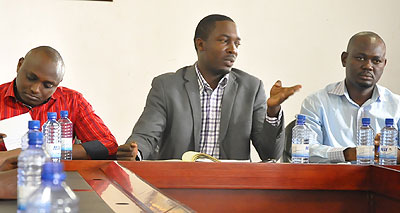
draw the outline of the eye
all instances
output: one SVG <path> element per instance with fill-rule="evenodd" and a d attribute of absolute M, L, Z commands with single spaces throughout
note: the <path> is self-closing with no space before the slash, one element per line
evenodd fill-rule
<path fill-rule="evenodd" d="M 366 59 L 362 56 L 356 56 L 355 58 L 360 61 L 364 61 Z"/>
<path fill-rule="evenodd" d="M 49 89 L 50 88 L 51 88 L 55 85 L 48 83 L 44 83 L 44 87 Z"/>
<path fill-rule="evenodd" d="M 379 64 L 383 62 L 379 59 L 374 59 L 371 61 L 375 64 Z"/>
<path fill-rule="evenodd" d="M 240 41 L 236 41 L 235 44 L 236 47 L 239 47 L 241 45 Z"/>

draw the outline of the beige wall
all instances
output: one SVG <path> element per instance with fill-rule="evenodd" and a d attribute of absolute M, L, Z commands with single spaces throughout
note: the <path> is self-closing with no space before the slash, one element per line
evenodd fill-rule
<path fill-rule="evenodd" d="M 380 83 L 400 94 L 400 86 L 398 82 L 400 63 L 396 59 L 400 58 L 400 16 L 398 12 L 400 1 L 394 0 L 373 1 L 369 0 L 283 0 L 279 1 L 255 0 L 218 1 L 214 0 L 191 1 L 187 0 L 116 0 L 112 3 L 104 2 L 56 0 L 0 0 L 0 60 L 1 84 L 14 78 L 18 58 L 22 56 L 30 49 L 39 45 L 49 45 L 59 50 L 64 57 L 67 72 L 62 85 L 81 91 L 112 131 L 120 144 L 125 142 L 142 111 L 152 78 L 164 72 L 172 72 L 185 65 L 193 64 L 196 60 L 192 39 L 196 25 L 201 18 L 212 13 L 226 14 L 235 20 L 241 32 L 242 44 L 235 67 L 242 69 L 262 79 L 267 91 L 278 78 L 286 85 L 303 84 L 303 90 L 285 102 L 283 106 L 287 121 L 292 120 L 305 96 L 323 87 L 328 83 L 343 80 L 344 74 L 339 57 L 351 35 L 361 30 L 373 30 L 384 38 L 388 47 L 387 57 L 389 62 Z"/>

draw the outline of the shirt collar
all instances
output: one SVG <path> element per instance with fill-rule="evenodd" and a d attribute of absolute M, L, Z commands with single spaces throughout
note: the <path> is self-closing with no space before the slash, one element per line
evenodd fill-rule
<path fill-rule="evenodd" d="M 340 96 L 344 95 L 350 98 L 348 91 L 345 84 L 345 80 L 342 81 L 335 85 L 336 86 L 329 91 L 327 92 L 334 95 L 336 95 Z M 384 94 L 383 87 L 382 89 L 379 85 L 375 85 L 372 96 L 370 100 L 374 100 L 378 101 L 385 100 L 384 96 L 380 94 Z"/>
<path fill-rule="evenodd" d="M 206 80 L 204 78 L 200 72 L 198 68 L 198 66 L 196 62 L 195 67 L 196 72 L 198 79 L 199 87 L 200 91 L 204 89 L 205 88 L 212 90 L 210 86 Z M 224 89 L 227 84 L 229 79 L 229 73 L 226 73 L 223 78 L 219 81 L 218 86 Z"/>

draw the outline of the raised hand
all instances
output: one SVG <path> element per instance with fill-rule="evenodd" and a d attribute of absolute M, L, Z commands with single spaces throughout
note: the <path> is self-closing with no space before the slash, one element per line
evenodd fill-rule
<path fill-rule="evenodd" d="M 277 116 L 279 112 L 280 108 L 280 106 L 288 97 L 292 95 L 296 92 L 300 90 L 301 86 L 302 85 L 297 85 L 290 87 L 282 87 L 282 83 L 279 79 L 272 87 L 270 91 L 270 96 L 267 101 L 268 110 L 267 108 L 267 110 L 268 116 L 273 117 Z"/>

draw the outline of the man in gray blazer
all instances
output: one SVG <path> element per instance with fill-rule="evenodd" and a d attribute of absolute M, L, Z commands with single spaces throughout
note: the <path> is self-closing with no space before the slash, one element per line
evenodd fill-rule
<path fill-rule="evenodd" d="M 262 81 L 242 71 L 232 67 L 237 56 L 240 40 L 234 20 L 222 15 L 210 15 L 201 20 L 196 29 L 194 41 L 198 57 L 198 61 L 194 65 L 181 68 L 177 72 L 164 74 L 155 78 L 152 83 L 152 87 L 149 93 L 144 111 L 139 119 L 126 143 L 118 148 L 117 159 L 122 160 L 135 160 L 138 154 L 140 159 L 180 159 L 183 153 L 190 150 L 202 152 L 220 159 L 227 159 L 248 160 L 250 156 L 250 142 L 251 140 L 262 160 L 273 159 L 279 159 L 282 154 L 283 146 L 283 116 L 280 104 L 301 87 L 300 85 L 286 88 L 281 86 L 281 82 L 277 81 L 270 91 L 270 97 L 267 102 Z"/>

